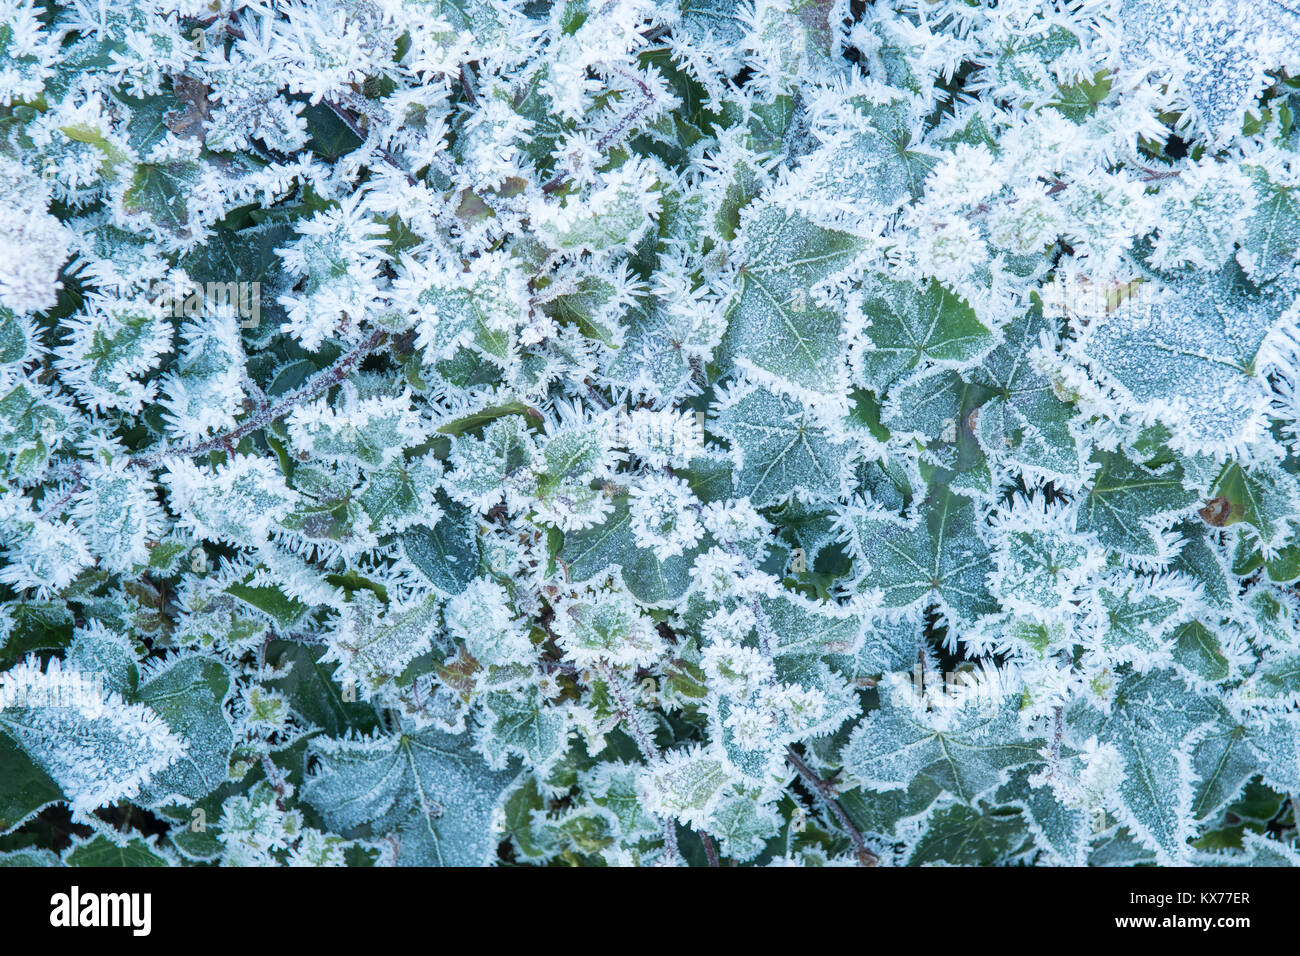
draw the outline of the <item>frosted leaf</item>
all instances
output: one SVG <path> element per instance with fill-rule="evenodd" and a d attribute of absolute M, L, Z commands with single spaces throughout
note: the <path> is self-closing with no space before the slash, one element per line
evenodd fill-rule
<path fill-rule="evenodd" d="M 1250 528 L 1249 534 L 1265 558 L 1272 558 L 1293 539 L 1300 516 L 1300 480 L 1275 462 L 1265 461 L 1248 468 L 1235 463 L 1229 465 L 1214 487 L 1211 499 L 1201 513 L 1215 527 L 1242 522 Z"/>
<path fill-rule="evenodd" d="M 749 497 L 755 507 L 761 508 L 784 501 L 794 495 L 813 500 L 823 500 L 836 497 L 843 493 L 851 446 L 830 435 L 805 406 L 758 387 L 737 388 L 722 404 L 713 430 L 732 441 L 739 468 L 735 481 L 735 495 Z"/>
<path fill-rule="evenodd" d="M 135 699 L 151 708 L 185 745 L 185 753 L 142 786 L 140 801 L 152 805 L 179 802 L 188 803 L 203 798 L 225 783 L 229 775 L 228 766 L 235 740 L 226 706 L 233 687 L 232 676 L 226 664 L 209 658 L 181 655 L 164 662 L 143 674 Z"/>
<path fill-rule="evenodd" d="M 993 459 L 1018 468 L 1030 475 L 1057 477 L 1071 486 L 1083 478 L 1085 471 L 1085 443 L 1077 430 L 1074 408 L 1061 400 L 1051 380 L 1040 370 L 1034 353 L 1052 327 L 1037 308 L 1012 321 L 1003 331 L 1004 340 L 976 366 L 963 374 L 968 380 L 996 392 L 973 416 L 972 429 L 984 452 Z"/>
<path fill-rule="evenodd" d="M 245 372 L 245 358 L 239 332 L 239 323 L 232 309 L 222 309 L 213 314 L 187 321 L 182 328 L 183 345 L 180 358 L 162 382 L 160 404 L 166 409 L 168 426 L 180 441 L 202 439 L 209 433 L 235 427 L 235 414 L 241 407 L 244 397 L 242 377 Z"/>
<path fill-rule="evenodd" d="M 1191 756 L 1192 770 L 1197 779 L 1192 802 L 1192 812 L 1197 820 L 1204 821 L 1215 818 L 1231 803 L 1236 800 L 1249 781 L 1259 772 L 1258 751 L 1252 744 L 1250 730 L 1225 714 L 1219 721 L 1203 731 L 1196 743 Z"/>
<path fill-rule="evenodd" d="M 1248 829 L 1243 834 L 1245 849 L 1250 856 L 1242 864 L 1260 867 L 1300 867 L 1300 847 Z"/>
<path fill-rule="evenodd" d="M 1182 673 L 1190 675 L 1193 681 L 1208 682 L 1220 682 L 1230 677 L 1232 669 L 1223 649 L 1222 643 L 1215 631 L 1199 621 L 1193 620 L 1178 627 L 1174 632 L 1172 654 L 1173 661 Z"/>
<path fill-rule="evenodd" d="M 1095 533 L 1102 546 L 1144 563 L 1160 564 L 1168 561 L 1171 549 L 1170 539 L 1164 532 L 1198 500 L 1195 492 L 1184 489 L 1181 480 L 1181 466 L 1173 463 L 1157 471 L 1150 471 L 1133 463 L 1121 450 L 1093 456 L 1099 467 L 1087 488 L 1080 496 L 1077 527 L 1079 531 Z"/>
<path fill-rule="evenodd" d="M 659 296 L 629 311 L 626 340 L 609 364 L 605 376 L 612 382 L 658 403 L 691 394 L 698 390 L 697 376 L 711 360 L 727 329 L 726 320 L 717 304 L 677 287 L 671 296 Z"/>
<path fill-rule="evenodd" d="M 568 721 L 566 711 L 562 708 L 548 705 L 535 687 L 524 691 L 495 692 L 484 695 L 480 729 L 476 735 L 478 749 L 493 769 L 504 770 L 510 755 L 519 755 L 536 773 L 544 775 L 562 754 L 568 742 Z"/>
<path fill-rule="evenodd" d="M 922 772 L 959 799 L 970 803 L 1004 782 L 1011 770 L 1042 760 L 1038 755 L 1039 742 L 1022 738 L 1014 697 L 964 702 L 930 712 L 899 677 L 884 683 L 880 710 L 873 711 L 855 728 L 842 754 L 845 771 L 864 786 L 877 790 L 903 790 Z"/>
<path fill-rule="evenodd" d="M 355 684 L 362 699 L 369 700 L 390 687 L 416 657 L 433 649 L 433 637 L 438 633 L 439 605 L 435 598 L 426 598 L 409 607 L 383 606 L 371 591 L 358 591 L 340 613 L 329 637 L 329 648 L 322 661 L 338 662 L 333 678 L 341 685 Z"/>
<path fill-rule="evenodd" d="M 353 740 L 315 738 L 308 748 L 319 768 L 303 787 L 303 799 L 318 811 L 331 829 L 345 832 L 366 825 L 376 833 L 395 832 L 400 840 L 397 863 L 404 866 L 484 866 L 492 860 L 497 840 L 492 831 L 493 818 L 516 774 L 491 770 L 470 750 L 468 736 L 456 737 L 436 731 Z"/>
<path fill-rule="evenodd" d="M 759 802 L 744 794 L 723 799 L 714 810 L 707 830 L 720 837 L 722 853 L 740 862 L 748 861 L 761 853 L 767 841 L 779 833 L 780 818 L 772 804 Z"/>
<path fill-rule="evenodd" d="M 594 804 L 610 812 L 617 822 L 621 840 L 627 845 L 662 837 L 662 826 L 645 808 L 637 787 L 639 766 L 621 761 L 612 761 L 602 763 L 580 774 L 583 788 Z"/>
<path fill-rule="evenodd" d="M 689 584 L 688 572 L 692 561 L 700 549 L 694 548 L 682 554 L 662 555 L 638 545 L 632 527 L 632 516 L 625 497 L 617 496 L 614 501 L 614 510 L 602 524 L 566 534 L 560 556 L 567 566 L 569 574 L 575 582 L 583 582 L 619 568 L 624 585 L 639 600 L 652 606 L 674 602 L 684 594 Z"/>
<path fill-rule="evenodd" d="M 1187 169 L 1177 181 L 1162 190 L 1159 234 L 1147 261 L 1162 270 L 1189 264 L 1201 269 L 1216 269 L 1222 266 L 1233 253 L 1234 245 L 1245 237 L 1248 221 L 1254 214 L 1257 194 L 1251 179 L 1233 164 L 1209 162 Z"/>
<path fill-rule="evenodd" d="M 1269 722 L 1265 729 L 1252 735 L 1251 742 L 1260 755 L 1260 767 L 1265 785 L 1280 793 L 1295 794 L 1300 788 L 1300 724 L 1293 715 L 1279 715 Z"/>
<path fill-rule="evenodd" d="M 1300 199 L 1294 186 L 1277 182 L 1264 168 L 1246 165 L 1242 169 L 1254 184 L 1258 201 L 1245 225 L 1241 246 L 1236 258 L 1251 281 L 1260 284 L 1286 274 L 1293 266 L 1300 251 Z"/>
<path fill-rule="evenodd" d="M 629 496 L 630 529 L 638 547 L 654 551 L 661 559 L 680 555 L 698 544 L 704 532 L 698 516 L 699 505 L 686 482 L 677 478 L 655 475 L 646 478 Z"/>
<path fill-rule="evenodd" d="M 528 310 L 528 297 L 524 278 L 515 264 L 506 256 L 499 254 L 476 259 L 468 271 L 462 273 L 449 266 L 420 263 L 413 259 L 403 259 L 401 272 L 393 287 L 397 302 L 413 313 L 418 333 L 417 343 L 424 351 L 427 362 L 450 358 L 459 346 L 469 346 L 491 360 L 503 362 L 509 352 L 509 331 Z"/>
<path fill-rule="evenodd" d="M 809 600 L 796 593 L 783 591 L 774 596 L 760 596 L 757 600 L 767 618 L 775 639 L 772 650 L 775 655 L 797 655 L 854 654 L 861 645 L 867 620 L 862 611 L 854 607 Z"/>
<path fill-rule="evenodd" d="M 631 594 L 624 589 L 588 587 L 577 592 L 575 598 L 557 603 L 551 625 L 565 654 L 580 668 L 590 667 L 604 661 L 620 666 L 651 666 L 663 648 L 652 619 L 641 612 Z"/>
<path fill-rule="evenodd" d="M 163 315 L 161 307 L 143 299 L 123 300 L 95 297 L 88 301 L 88 311 L 68 321 L 69 334 L 59 347 L 56 363 L 63 371 L 63 381 L 73 389 L 82 400 L 94 409 L 119 409 L 138 414 L 144 402 L 153 399 L 155 384 L 142 384 L 139 378 L 154 367 L 171 345 L 171 327 Z"/>
<path fill-rule="evenodd" d="M 687 826 L 706 827 L 710 816 L 733 781 L 725 758 L 697 746 L 667 753 L 662 762 L 643 771 L 639 786 L 646 796 L 645 806 L 653 813 L 675 817 Z"/>
<path fill-rule="evenodd" d="M 1186 583 L 1171 573 L 1153 578 L 1122 575 L 1102 584 L 1095 593 L 1097 604 L 1097 617 L 1101 646 L 1118 660 L 1132 662 L 1142 670 L 1147 670 L 1152 660 L 1167 659 L 1174 630 L 1194 609 L 1197 595 Z"/>
<path fill-rule="evenodd" d="M 176 461 L 162 479 L 169 488 L 173 506 L 199 535 L 237 545 L 252 546 L 264 540 L 272 524 L 283 519 L 298 499 L 298 494 L 287 486 L 279 469 L 269 459 L 248 455 L 234 457 L 214 471 L 196 466 L 188 461 Z"/>
<path fill-rule="evenodd" d="M 1024 833 L 1015 817 L 980 812 L 963 804 L 939 808 L 928 818 L 925 831 L 912 848 L 906 864 L 912 866 L 943 863 L 965 866 L 986 866 L 1006 863 L 1024 847 Z"/>
<path fill-rule="evenodd" d="M 1189 691 L 1175 673 L 1156 670 L 1145 675 L 1127 677 L 1116 690 L 1109 716 L 1102 717 L 1082 708 L 1069 719 L 1081 734 L 1095 734 L 1099 739 L 1115 746 L 1124 762 L 1124 775 L 1114 794 L 1114 813 L 1165 864 L 1185 859 L 1188 853 L 1187 840 L 1193 835 L 1192 790 L 1195 779 L 1190 753 L 1196 731 L 1218 720 L 1220 711 L 1212 702 Z"/>
<path fill-rule="evenodd" d="M 660 183 L 649 165 L 633 161 L 602 177 L 600 185 L 585 195 L 568 197 L 562 206 L 544 205 L 537 209 L 536 227 L 540 236 L 555 249 L 570 250 L 604 251 L 622 246 L 634 246 L 643 233 L 652 227 L 660 212 Z"/>
<path fill-rule="evenodd" d="M 0 728 L 17 742 L 38 766 L 48 773 L 76 810 L 87 811 L 121 800 L 136 798 L 141 788 L 185 753 L 185 745 L 147 705 L 128 703 L 117 693 L 106 692 L 90 675 L 63 667 L 53 659 L 43 672 L 34 657 L 0 674 Z"/>
<path fill-rule="evenodd" d="M 20 478 L 37 474 L 44 470 L 56 445 L 70 435 L 78 417 L 74 411 L 38 383 L 19 378 L 8 388 L 0 384 L 0 471 L 5 477 Z"/>
<path fill-rule="evenodd" d="M 132 641 L 125 633 L 108 627 L 98 621 L 88 621 L 85 627 L 75 629 L 72 645 L 64 660 L 64 666 L 69 669 L 101 676 L 107 689 L 127 697 L 134 693 L 139 677 L 137 655 Z"/>
<path fill-rule="evenodd" d="M 779 382 L 810 392 L 833 393 L 840 389 L 841 321 L 839 310 L 818 304 L 812 291 L 817 284 L 848 267 L 862 247 L 862 242 L 849 234 L 823 229 L 802 216 L 773 203 L 745 213 L 739 231 L 737 290 L 728 312 L 730 327 L 727 340 L 739 366 L 755 369 Z"/>
<path fill-rule="evenodd" d="M 533 661 L 536 652 L 528 636 L 527 624 L 513 610 L 508 593 L 500 583 L 485 577 L 477 578 L 461 593 L 452 598 L 445 607 L 444 615 L 447 634 L 463 641 L 468 652 L 481 664 L 487 667 L 503 667 Z M 432 637 L 433 623 L 427 617 L 421 627 L 422 641 L 426 642 Z"/>
<path fill-rule="evenodd" d="M 1009 782 L 997 792 L 998 801 L 1019 806 L 1027 825 L 1037 844 L 1053 862 L 1071 866 L 1085 865 L 1092 822 L 1084 808 L 1070 805 L 1060 800 L 1052 787 L 1044 785 L 1033 787 L 1031 781 L 1032 775 L 1026 767 L 1013 772 Z"/>
<path fill-rule="evenodd" d="M 1291 706 L 1300 701 L 1300 653 L 1275 651 L 1264 655 L 1255 672 L 1237 692 L 1239 699 L 1247 705 L 1267 707 L 1278 710 Z"/>
<path fill-rule="evenodd" d="M 914 284 L 881 277 L 868 282 L 860 306 L 867 323 L 853 347 L 851 360 L 857 372 L 856 381 L 881 395 L 906 372 L 925 364 L 934 364 L 955 368 L 967 366 L 989 351 L 995 343 L 995 337 L 966 302 L 933 279 L 921 289 Z"/>
<path fill-rule="evenodd" d="M 1261 348 L 1270 334 L 1288 320 L 1284 316 L 1295 300 L 1294 291 L 1281 287 L 1251 292 L 1234 276 L 1235 262 L 1218 275 L 1191 275 L 1151 288 L 1145 283 L 1120 305 L 1090 323 L 1072 350 L 1102 384 L 1109 386 L 1119 407 L 1144 421 L 1159 421 L 1171 429 L 1171 447 L 1190 452 L 1221 453 L 1244 446 L 1261 436 L 1269 396 Z"/>
<path fill-rule="evenodd" d="M 156 499 L 156 487 L 137 469 L 133 469 L 120 459 L 109 466 L 92 461 L 82 468 L 86 487 L 75 496 L 70 509 L 72 517 L 91 550 L 99 556 L 101 566 L 120 572 L 129 572 L 134 566 L 146 564 L 150 553 L 149 543 L 159 535 L 164 525 L 164 514 Z"/>
<path fill-rule="evenodd" d="M 972 503 L 939 484 L 932 489 L 930 505 L 923 514 L 907 520 L 858 505 L 841 519 L 850 547 L 857 559 L 855 571 L 859 589 L 880 591 L 885 608 L 922 608 L 936 602 L 957 620 L 970 621 L 982 614 L 995 613 L 998 605 L 987 589 L 986 578 L 993 569 L 993 559 L 976 526 L 977 515 Z"/>
<path fill-rule="evenodd" d="M 535 455 L 535 444 L 519 416 L 506 416 L 495 420 L 485 428 L 481 438 L 458 434 L 453 443 L 449 471 L 444 484 L 448 495 L 480 511 L 486 511 L 499 502 L 504 492 L 508 502 L 529 492 L 534 482 L 531 466 Z"/>
<path fill-rule="evenodd" d="M 1265 70 L 1279 67 L 1293 59 L 1294 51 L 1285 38 L 1293 35 L 1300 24 L 1300 12 L 1287 0 L 1253 3 L 1248 0 L 1218 0 L 1212 4 L 1196 0 L 1123 0 L 1118 14 L 1124 31 L 1122 53 L 1126 66 L 1147 69 L 1153 63 L 1170 63 L 1180 79 L 1180 88 L 1194 106 L 1199 120 L 1216 144 L 1239 134 L 1244 116 L 1266 84 Z"/>
<path fill-rule="evenodd" d="M 846 674 L 857 677 L 872 677 L 893 672 L 910 670 L 915 666 L 924 640 L 925 623 L 923 614 L 919 609 L 899 615 L 881 616 L 868 622 L 865 635 L 858 652 L 852 656 L 850 665 L 844 665 L 832 658 L 832 663 Z"/>
<path fill-rule="evenodd" d="M 358 494 L 358 499 L 369 517 L 371 530 L 380 534 L 403 532 L 413 525 L 436 526 L 443 514 L 435 496 L 442 479 L 442 463 L 431 455 L 409 461 L 397 459 L 387 466 L 370 472 Z"/>
<path fill-rule="evenodd" d="M 379 468 L 390 464 L 400 455 L 403 448 L 418 445 L 427 437 L 429 431 L 418 412 L 412 408 L 409 392 L 394 396 L 379 396 L 357 400 L 354 394 L 332 407 L 323 400 L 299 406 L 290 415 L 287 422 L 290 439 L 297 452 L 327 461 L 354 463 L 363 468 Z"/>
<path fill-rule="evenodd" d="M 1000 520 L 992 534 L 996 571 L 990 575 L 989 586 L 1008 609 L 1043 619 L 1059 618 L 1072 612 L 1076 591 L 1101 569 L 1103 556 L 1095 541 L 1074 531 L 1074 515 L 1066 509 L 1045 506 L 1041 501 L 1029 500 L 1016 506 Z"/>

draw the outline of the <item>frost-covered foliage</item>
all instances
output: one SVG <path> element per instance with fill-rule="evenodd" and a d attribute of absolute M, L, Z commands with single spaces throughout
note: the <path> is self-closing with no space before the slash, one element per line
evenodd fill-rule
<path fill-rule="evenodd" d="M 0 0 L 0 862 L 275 865 L 584 864 L 1250 864 L 1294 860 L 1300 776 L 1300 324 L 1300 5 L 1293 0 L 203 0 Z"/>

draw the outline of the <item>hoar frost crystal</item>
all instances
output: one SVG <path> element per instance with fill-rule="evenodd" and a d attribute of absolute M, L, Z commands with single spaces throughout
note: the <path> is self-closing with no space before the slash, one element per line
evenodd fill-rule
<path fill-rule="evenodd" d="M 1300 4 L 1294 0 L 118 0 L 0 1 L 0 862 L 442 865 L 1294 864 L 1300 786 L 1300 128 Z"/>

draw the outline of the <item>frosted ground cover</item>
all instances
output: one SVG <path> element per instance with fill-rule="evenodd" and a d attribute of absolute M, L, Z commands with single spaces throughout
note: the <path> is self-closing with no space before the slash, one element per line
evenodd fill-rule
<path fill-rule="evenodd" d="M 1300 766 L 1300 425 L 1297 257 L 1300 252 L 1300 3 L 1295 0 L 834 0 L 367 0 L 0 2 L 0 863 L 770 865 L 1295 863 Z"/>

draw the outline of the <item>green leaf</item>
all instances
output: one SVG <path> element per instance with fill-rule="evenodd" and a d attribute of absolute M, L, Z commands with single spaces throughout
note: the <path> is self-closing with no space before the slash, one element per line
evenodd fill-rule
<path fill-rule="evenodd" d="M 817 305 L 811 295 L 815 285 L 848 266 L 864 245 L 854 236 L 817 227 L 805 217 L 774 204 L 767 204 L 742 218 L 738 240 L 740 246 L 736 296 L 730 308 L 728 342 L 738 364 L 756 369 L 794 386 L 814 392 L 829 393 L 840 391 L 836 370 L 839 365 L 841 322 L 838 310 Z"/>
<path fill-rule="evenodd" d="M 195 656 L 182 656 L 175 658 L 153 671 L 141 684 L 137 699 L 159 715 L 171 730 L 187 744 L 187 753 L 155 776 L 142 790 L 141 801 L 148 805 L 201 799 L 226 781 L 230 756 L 234 745 L 234 734 L 225 707 L 233 686 L 230 672 L 224 664 L 213 659 Z"/>
<path fill-rule="evenodd" d="M 852 354 L 859 384 L 881 395 L 902 376 L 925 363 L 958 369 L 968 366 L 989 351 L 995 344 L 994 336 L 965 301 L 934 280 L 923 286 L 878 276 L 866 286 L 861 309 L 867 323 Z"/>
<path fill-rule="evenodd" d="M 303 787 L 303 799 L 317 810 L 331 829 L 344 832 L 368 826 L 370 833 L 396 832 L 400 840 L 397 864 L 405 866 L 484 866 L 494 858 L 497 840 L 492 831 L 492 822 L 516 774 L 491 770 L 470 748 L 468 739 L 431 730 L 416 734 L 400 734 L 355 740 L 318 738 L 308 747 L 319 768 Z"/>
<path fill-rule="evenodd" d="M 407 558 L 435 588 L 448 597 L 461 593 L 477 574 L 480 559 L 478 542 L 477 520 L 469 510 L 447 499 L 439 492 L 439 503 L 444 515 L 432 528 L 425 525 L 414 525 L 401 533 L 403 552 Z"/>
<path fill-rule="evenodd" d="M 832 437 L 806 406 L 758 387 L 747 387 L 734 392 L 722 407 L 712 429 L 733 443 L 733 452 L 739 459 L 739 468 L 734 478 L 734 495 L 749 497 L 755 507 L 763 508 L 786 501 L 796 494 L 808 500 L 828 500 L 843 494 L 851 446 Z"/>
<path fill-rule="evenodd" d="M 7 833 L 20 826 L 47 806 L 64 799 L 58 786 L 49 775 L 38 766 L 8 737 L 0 735 L 0 778 L 4 783 L 0 790 L 0 834 Z"/>

